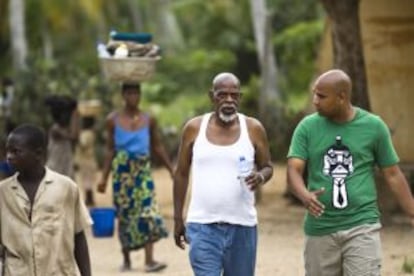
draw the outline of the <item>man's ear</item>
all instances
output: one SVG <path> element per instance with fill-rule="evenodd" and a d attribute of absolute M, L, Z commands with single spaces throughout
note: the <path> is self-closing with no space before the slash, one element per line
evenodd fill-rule
<path fill-rule="evenodd" d="M 347 95 L 345 91 L 341 90 L 340 92 L 339 90 L 338 96 L 341 103 L 344 103 L 346 101 Z"/>

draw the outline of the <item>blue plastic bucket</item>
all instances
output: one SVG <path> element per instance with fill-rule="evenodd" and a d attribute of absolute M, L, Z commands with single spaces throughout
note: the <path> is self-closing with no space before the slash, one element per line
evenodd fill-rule
<path fill-rule="evenodd" d="M 97 237 L 112 237 L 114 233 L 115 210 L 116 209 L 108 207 L 104 208 L 100 207 L 102 208 L 92 208 L 91 207 L 90 212 L 93 222 L 92 231 L 94 236 Z"/>

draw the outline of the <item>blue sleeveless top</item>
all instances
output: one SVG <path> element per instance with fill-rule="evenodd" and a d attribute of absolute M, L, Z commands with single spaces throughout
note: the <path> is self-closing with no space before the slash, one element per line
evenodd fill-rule
<path fill-rule="evenodd" d="M 144 155 L 150 155 L 150 137 L 149 118 L 147 114 L 143 114 L 145 121 L 145 125 L 137 130 L 132 131 L 123 129 L 121 125 L 118 122 L 117 118 L 115 118 L 114 138 L 114 142 L 116 151 L 125 151 L 131 154 Z"/>

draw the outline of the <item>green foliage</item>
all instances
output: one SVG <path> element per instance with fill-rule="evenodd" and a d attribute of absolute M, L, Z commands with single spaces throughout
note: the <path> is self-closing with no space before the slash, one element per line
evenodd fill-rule
<path fill-rule="evenodd" d="M 208 96 L 208 92 L 202 92 L 197 95 L 196 94 L 190 95 L 179 95 L 172 101 L 167 105 L 162 107 L 162 111 L 158 104 L 153 103 L 148 105 L 153 114 L 155 114 L 159 120 L 160 124 L 165 126 L 169 129 L 179 129 L 182 125 L 185 122 L 189 119 L 210 109 L 210 104 Z M 177 124 L 178 121 L 181 124 Z"/>
<path fill-rule="evenodd" d="M 31 70 L 22 73 L 17 77 L 20 81 L 16 83 L 16 93 L 15 97 L 17 102 L 14 106 L 14 119 L 17 123 L 26 122 L 37 123 L 46 127 L 51 123 L 51 119 L 43 100 L 49 95 L 67 95 L 79 100 L 90 98 L 101 98 L 98 94 L 105 90 L 105 86 L 100 86 L 97 75 L 90 75 L 83 71 L 78 69 L 75 64 L 68 65 L 66 64 L 62 65 L 60 60 L 53 62 L 38 58 L 33 58 L 33 61 L 29 63 Z M 66 76 L 72 76 L 69 78 Z"/>
<path fill-rule="evenodd" d="M 249 1 L 223 0 L 218 0 L 204 1 L 200 0 L 198 1 L 176 1 L 179 3 L 174 5 L 174 9 L 180 21 L 180 25 L 185 36 L 188 41 L 190 47 L 201 47 L 217 49 L 217 48 L 232 49 L 238 48 L 245 43 L 247 39 L 251 38 L 251 29 Z"/>
<path fill-rule="evenodd" d="M 269 8 L 273 18 L 272 23 L 273 29 L 276 34 L 282 32 L 287 28 L 300 22 L 309 22 L 317 18 L 321 18 L 323 13 L 322 7 L 319 3 L 319 1 L 313 0 L 309 0 L 305 1 L 301 0 L 271 0 L 266 2 L 268 2 Z"/>
<path fill-rule="evenodd" d="M 155 33 L 160 27 L 159 8 L 165 1 L 144 0 L 135 2 L 142 24 L 139 31 L 133 23 L 130 0 L 108 1 L 93 0 L 87 1 L 41 0 L 27 0 L 26 5 L 26 28 L 29 50 L 29 71 L 14 75 L 16 86 L 15 122 L 25 121 L 38 122 L 46 127 L 50 122 L 49 114 L 45 110 L 43 99 L 48 94 L 68 94 L 80 99 L 98 98 L 102 101 L 104 115 L 119 104 L 118 84 L 106 81 L 101 74 L 95 48 L 97 39 L 106 42 L 110 29 L 128 32 L 141 31 Z M 257 117 L 258 95 L 260 83 L 249 1 L 223 0 L 176 0 L 169 2 L 169 10 L 176 19 L 184 40 L 184 48 L 172 49 L 165 45 L 160 45 L 164 50 L 162 58 L 157 65 L 157 71 L 153 79 L 143 84 L 143 107 L 150 110 L 159 118 L 160 125 L 167 133 L 178 133 L 181 126 L 188 118 L 211 109 L 207 93 L 210 88 L 212 79 L 218 73 L 224 71 L 234 72 L 241 79 L 243 95 L 241 106 L 241 110 L 249 115 Z M 277 77 L 280 84 L 279 89 L 287 96 L 284 104 L 288 106 L 287 110 L 293 113 L 301 109 L 306 102 L 309 82 L 312 78 L 314 61 L 322 24 L 320 20 L 320 6 L 316 0 L 303 1 L 299 0 L 268 0 L 274 34 L 275 52 L 279 73 Z M 0 26 L 0 74 L 5 75 L 11 73 L 11 61 L 10 40 L 6 23 Z M 0 22 L 7 23 L 7 0 L 0 3 Z M 45 56 L 48 38 L 51 44 L 52 57 Z M 97 121 L 101 128 L 104 117 Z M 154 35 L 154 42 L 161 41 Z"/>
<path fill-rule="evenodd" d="M 273 40 L 276 48 L 276 53 L 278 54 L 279 68 L 281 72 L 280 86 L 284 93 L 287 97 L 286 101 L 288 102 L 289 110 L 296 112 L 302 109 L 308 97 L 309 85 L 313 76 L 314 70 L 314 61 L 317 55 L 318 48 L 323 29 L 323 23 L 321 19 L 309 22 L 301 22 L 293 25 L 285 29 L 282 33 L 275 35 Z"/>
<path fill-rule="evenodd" d="M 404 260 L 402 267 L 402 271 L 405 273 L 414 273 L 414 259 L 410 258 L 406 256 L 405 255 Z"/>

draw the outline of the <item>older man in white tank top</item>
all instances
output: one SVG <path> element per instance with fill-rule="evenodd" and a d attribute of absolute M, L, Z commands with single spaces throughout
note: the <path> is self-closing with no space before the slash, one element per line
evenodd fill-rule
<path fill-rule="evenodd" d="M 190 249 L 190 261 L 195 275 L 207 275 L 211 276 L 228 275 L 249 276 L 254 275 L 255 268 L 257 241 L 257 215 L 254 203 L 254 191 L 258 185 L 262 185 L 272 177 L 273 172 L 266 133 L 261 123 L 257 120 L 237 112 L 241 96 L 239 79 L 231 73 L 220 73 L 213 79 L 213 86 L 209 94 L 211 100 L 214 106 L 214 111 L 194 118 L 188 121 L 184 127 L 179 151 L 177 167 L 174 178 L 174 199 L 175 241 L 177 246 L 184 249 L 185 243 L 189 243 Z M 183 210 L 189 181 L 190 169 L 192 173 L 192 193 L 186 223 L 184 225 Z M 241 176 L 241 161 L 245 163 L 244 168 L 248 172 L 246 176 Z"/>

